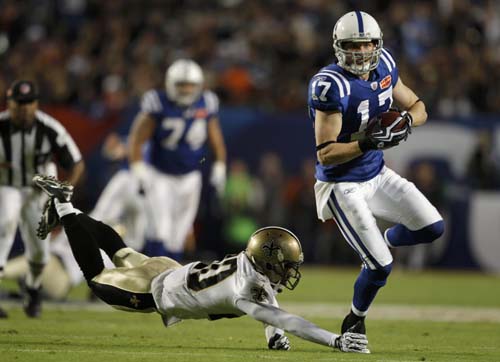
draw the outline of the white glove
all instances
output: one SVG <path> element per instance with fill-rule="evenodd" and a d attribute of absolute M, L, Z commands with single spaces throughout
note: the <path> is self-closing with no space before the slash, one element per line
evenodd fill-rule
<path fill-rule="evenodd" d="M 149 168 L 147 164 L 143 161 L 136 161 L 130 165 L 130 168 L 133 175 L 138 181 L 139 183 L 139 187 L 143 192 L 150 188 L 152 176 L 149 170 Z"/>
<path fill-rule="evenodd" d="M 215 161 L 213 164 L 210 177 L 210 183 L 215 189 L 219 197 L 222 197 L 224 193 L 226 181 L 226 166 L 225 162 L 221 161 Z"/>
<path fill-rule="evenodd" d="M 335 339 L 334 346 L 336 348 L 343 352 L 349 352 L 364 353 L 369 354 L 370 350 L 367 348 L 368 342 L 367 338 L 365 334 L 354 333 L 350 332 L 346 332 Z"/>
<path fill-rule="evenodd" d="M 289 340 L 285 335 L 275 334 L 268 342 L 268 348 L 274 350 L 290 350 L 290 344 Z"/>

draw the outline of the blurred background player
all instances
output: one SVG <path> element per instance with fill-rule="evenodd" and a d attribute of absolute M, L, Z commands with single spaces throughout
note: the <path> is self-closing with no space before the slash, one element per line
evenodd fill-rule
<path fill-rule="evenodd" d="M 117 233 L 109 226 L 97 221 L 74 208 L 70 201 L 72 189 L 70 185 L 62 183 L 51 177 L 36 175 L 33 181 L 47 193 L 55 204 L 55 208 L 46 208 L 41 220 L 42 225 L 46 220 L 57 218 L 62 224 L 69 240 L 73 254 L 81 269 L 89 286 L 98 297 L 117 309 L 134 312 L 159 312 L 166 327 L 185 319 L 202 319 L 215 320 L 223 318 L 232 318 L 248 315 L 264 323 L 266 340 L 269 349 L 290 350 L 290 343 L 283 331 L 287 331 L 306 340 L 346 352 L 369 353 L 366 336 L 351 331 L 338 335 L 322 329 L 302 318 L 280 309 L 275 295 L 285 288 L 292 290 L 297 286 L 301 278 L 300 267 L 303 261 L 302 247 L 298 238 L 288 230 L 277 226 L 264 227 L 254 232 L 250 237 L 245 251 L 224 257 L 221 261 L 214 261 L 208 265 L 202 262 L 193 262 L 183 266 L 169 257 L 148 257 L 127 247 Z M 117 268 L 110 270 L 105 268 L 99 252 L 99 247 L 105 251 Z"/>
<path fill-rule="evenodd" d="M 384 286 L 392 268 L 393 259 L 389 248 L 420 243 L 430 243 L 443 234 L 444 226 L 442 218 L 437 210 L 414 185 L 384 165 L 383 150 L 396 146 L 407 137 L 413 127 L 424 124 L 427 116 L 424 103 L 401 81 L 394 58 L 383 46 L 382 33 L 376 20 L 366 12 L 354 11 L 343 15 L 335 25 L 333 32 L 333 45 L 338 62 L 321 69 L 311 80 L 309 90 L 310 117 L 314 121 L 317 157 L 315 193 L 318 217 L 322 220 L 335 219 L 349 245 L 358 253 L 363 263 L 362 269 L 355 283 L 351 310 L 342 323 L 341 331 L 345 331 L 356 325 L 356 332 L 366 334 L 364 319 L 380 287 Z M 369 121 L 391 107 L 393 100 L 403 110 L 396 122 L 406 118 L 406 129 L 393 133 L 389 128 L 385 132 L 364 134 Z M 377 226 L 375 216 L 397 224 L 382 233 Z"/>
<path fill-rule="evenodd" d="M 218 118 L 218 98 L 213 92 L 203 89 L 204 81 L 203 73 L 198 64 L 191 60 L 183 59 L 174 62 L 167 70 L 165 80 L 165 90 L 151 90 L 145 93 L 142 99 L 140 112 L 135 119 L 129 138 L 130 155 L 129 159 L 131 169 L 143 188 L 147 213 L 152 235 L 151 246 L 144 251 L 150 255 L 167 255 L 177 260 L 182 257 L 186 237 L 191 229 L 198 207 L 202 184 L 200 165 L 205 158 L 207 141 L 212 151 L 214 159 L 210 180 L 219 195 L 223 194 L 226 178 L 226 150 Z M 144 158 L 142 147 L 149 141 Z"/>
<path fill-rule="evenodd" d="M 84 172 L 84 166 L 79 149 L 64 127 L 54 118 L 38 109 L 38 90 L 33 82 L 25 80 L 17 80 L 7 89 L 7 109 L 0 114 L 0 265 L 0 279 L 13 243 L 18 224 L 25 247 L 29 268 L 26 278 L 26 299 L 24 303 L 24 310 L 29 317 L 38 317 L 41 312 L 40 285 L 42 272 L 49 256 L 49 248 L 48 241 L 39 239 L 35 232 L 42 207 L 48 197 L 32 186 L 31 179 L 35 173 L 56 174 L 56 163 L 68 172 L 68 181 L 76 185 Z M 0 317 L 7 317 L 6 313 L 0 309 Z"/>

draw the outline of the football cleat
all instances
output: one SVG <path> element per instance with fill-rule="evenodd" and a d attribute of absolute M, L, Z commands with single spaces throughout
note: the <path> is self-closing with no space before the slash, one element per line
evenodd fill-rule
<path fill-rule="evenodd" d="M 43 210 L 36 232 L 38 237 L 42 240 L 46 239 L 49 233 L 53 230 L 60 224 L 60 220 L 56 210 L 54 201 L 54 197 L 51 197 L 45 204 Z"/>
<path fill-rule="evenodd" d="M 67 182 L 58 180 L 55 177 L 47 175 L 42 175 L 38 174 L 33 177 L 33 183 L 42 189 L 48 195 L 57 199 L 61 202 L 69 202 L 72 196 L 73 192 L 73 186 Z"/>
<path fill-rule="evenodd" d="M 341 330 L 341 334 L 348 332 L 362 334 L 366 335 L 365 318 L 366 317 L 361 317 L 357 316 L 351 311 L 344 319 L 342 323 Z"/>
<path fill-rule="evenodd" d="M 41 288 L 34 288 L 26 287 L 25 292 L 25 297 L 23 308 L 26 315 L 31 318 L 39 318 L 41 314 Z"/>

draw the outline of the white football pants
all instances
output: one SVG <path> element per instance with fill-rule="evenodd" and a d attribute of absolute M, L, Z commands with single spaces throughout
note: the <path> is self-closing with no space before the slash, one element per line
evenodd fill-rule
<path fill-rule="evenodd" d="M 126 245 L 136 250 L 141 250 L 144 246 L 147 221 L 145 210 L 145 202 L 144 197 L 139 194 L 139 183 L 129 170 L 121 170 L 114 174 L 102 192 L 93 210 L 89 215 L 93 218 L 101 221 L 113 227 L 122 237 Z"/>
<path fill-rule="evenodd" d="M 350 246 L 358 253 L 366 266 L 371 269 L 376 269 L 390 264 L 393 260 L 390 250 L 385 241 L 382 233 L 377 226 L 375 216 L 379 217 L 388 221 L 402 224 L 411 230 L 417 230 L 443 219 L 437 210 L 416 187 L 413 183 L 403 178 L 385 166 L 376 177 L 366 182 L 328 182 L 316 181 L 315 190 L 318 218 L 324 221 L 333 218 Z"/>
<path fill-rule="evenodd" d="M 30 187 L 16 188 L 8 186 L 0 186 L 0 267 L 4 267 L 15 238 L 15 235 L 18 225 L 25 245 L 25 251 L 28 261 L 40 264 L 44 264 L 48 261 L 49 253 L 49 245 L 48 238 L 45 240 L 40 240 L 36 235 L 37 226 L 42 214 L 44 204 L 49 197 L 45 194 Z"/>
<path fill-rule="evenodd" d="M 202 184 L 202 176 L 200 171 L 195 171 L 182 175 L 172 175 L 163 173 L 151 167 L 147 168 L 151 174 L 151 183 L 145 192 L 145 196 L 146 214 L 148 218 L 148 235 L 153 239 L 162 241 L 166 250 L 175 253 L 183 252 L 186 238 L 191 229 L 197 213 L 200 199 Z"/>

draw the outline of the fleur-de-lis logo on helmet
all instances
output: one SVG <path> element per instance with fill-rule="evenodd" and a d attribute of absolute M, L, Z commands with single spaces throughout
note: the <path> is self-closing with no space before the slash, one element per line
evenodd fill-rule
<path fill-rule="evenodd" d="M 281 285 L 289 289 L 293 289 L 298 283 L 301 276 L 298 269 L 303 260 L 302 248 L 298 239 L 292 232 L 284 228 L 273 226 L 260 229 L 253 233 L 249 240 L 245 253 L 251 261 L 257 271 L 268 277 L 272 284 L 277 285 Z"/>

